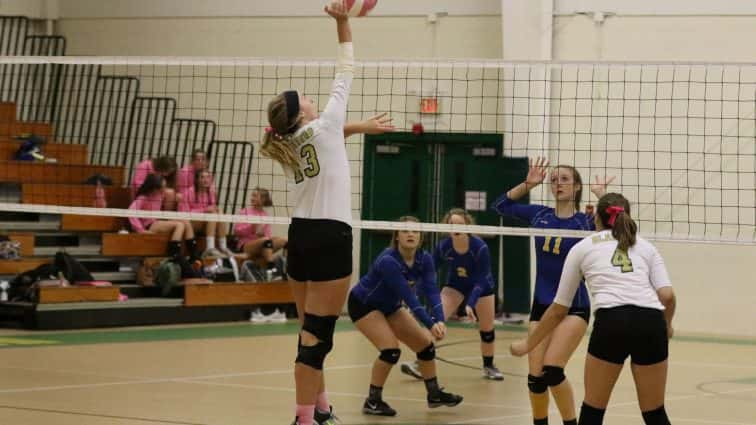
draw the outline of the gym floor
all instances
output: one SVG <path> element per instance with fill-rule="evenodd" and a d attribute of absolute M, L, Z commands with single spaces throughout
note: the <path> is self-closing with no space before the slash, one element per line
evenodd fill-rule
<path fill-rule="evenodd" d="M 292 320 L 285 324 L 254 325 L 246 323 L 97 330 L 45 333 L 0 329 L 0 423 L 11 425 L 43 424 L 72 425 L 204 424 L 210 425 L 289 424 L 293 418 L 294 388 L 292 369 L 297 326 Z M 365 416 L 360 412 L 368 387 L 369 371 L 377 352 L 346 318 L 341 318 L 337 327 L 336 346 L 326 364 L 328 393 L 343 424 L 490 424 L 527 425 L 532 423 L 526 387 L 527 361 L 507 354 L 510 340 L 524 336 L 524 327 L 510 326 L 498 328 L 496 364 L 506 374 L 504 382 L 487 381 L 481 378 L 478 334 L 476 329 L 454 323 L 446 339 L 438 344 L 439 382 L 450 391 L 464 395 L 464 403 L 454 408 L 427 409 L 423 384 L 394 369 L 384 389 L 384 399 L 400 413 L 394 419 Z M 666 406 L 673 424 L 756 425 L 756 340 L 682 335 L 672 340 Z M 632 380 L 627 366 L 613 393 L 605 423 L 615 425 L 642 424 Z M 575 389 L 578 405 L 582 399 L 583 361 L 587 345 L 587 336 L 565 370 Z M 415 356 L 404 346 L 402 361 L 412 360 Z M 552 402 L 551 423 L 561 422 Z"/>

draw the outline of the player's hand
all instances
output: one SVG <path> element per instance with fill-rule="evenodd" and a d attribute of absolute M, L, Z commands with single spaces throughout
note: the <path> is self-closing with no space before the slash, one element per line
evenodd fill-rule
<path fill-rule="evenodd" d="M 545 180 L 547 172 L 549 165 L 549 161 L 544 157 L 538 157 L 534 159 L 532 158 L 529 159 L 529 170 L 526 178 L 526 182 L 528 190 L 529 190 L 540 184 Z"/>
<path fill-rule="evenodd" d="M 446 333 L 447 330 L 445 325 L 444 322 L 436 322 L 430 329 L 431 333 L 436 340 L 441 340 L 445 337 Z"/>
<path fill-rule="evenodd" d="M 510 346 L 510 352 L 513 356 L 520 357 L 525 356 L 528 352 L 527 344 L 526 340 L 519 340 L 514 342 Z"/>
<path fill-rule="evenodd" d="M 395 131 L 395 127 L 391 123 L 393 119 L 385 112 L 380 114 L 373 116 L 362 122 L 363 133 L 366 134 L 372 134 L 372 135 Z"/>
<path fill-rule="evenodd" d="M 471 306 L 467 305 L 465 308 L 467 320 L 468 322 L 473 323 L 477 322 L 477 317 L 475 314 L 474 310 Z"/>
<path fill-rule="evenodd" d="M 670 325 L 667 326 L 667 331 L 668 339 L 672 339 L 674 335 L 674 328 Z"/>
<path fill-rule="evenodd" d="M 602 197 L 607 191 L 607 186 L 615 180 L 616 176 L 605 176 L 601 179 L 597 176 L 595 176 L 594 184 L 591 185 L 590 189 L 593 194 L 598 198 Z"/>
<path fill-rule="evenodd" d="M 348 12 L 344 0 L 332 0 L 324 9 L 326 13 L 337 20 L 348 20 Z"/>

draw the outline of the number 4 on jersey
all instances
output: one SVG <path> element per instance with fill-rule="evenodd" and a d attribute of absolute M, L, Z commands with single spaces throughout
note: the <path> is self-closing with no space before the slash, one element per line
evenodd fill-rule
<path fill-rule="evenodd" d="M 616 249 L 612 257 L 612 265 L 620 268 L 622 273 L 633 272 L 633 265 L 628 255 L 624 250 Z"/>

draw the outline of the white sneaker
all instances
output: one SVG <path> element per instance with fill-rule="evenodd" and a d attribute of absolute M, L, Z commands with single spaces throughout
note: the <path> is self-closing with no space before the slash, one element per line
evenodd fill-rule
<path fill-rule="evenodd" d="M 283 323 L 287 322 L 287 318 L 285 314 L 286 313 L 280 312 L 278 308 L 276 308 L 276 309 L 273 313 L 268 316 L 268 320 L 272 323 Z"/>
<path fill-rule="evenodd" d="M 260 310 L 259 308 L 251 312 L 251 316 L 250 321 L 255 324 L 262 324 L 266 322 L 267 316 L 263 315 Z"/>

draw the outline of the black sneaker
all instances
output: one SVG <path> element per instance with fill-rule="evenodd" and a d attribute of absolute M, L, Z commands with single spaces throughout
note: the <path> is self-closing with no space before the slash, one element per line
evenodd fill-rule
<path fill-rule="evenodd" d="M 388 416 L 395 416 L 397 412 L 392 408 L 383 400 L 374 401 L 369 399 L 366 399 L 363 405 L 362 412 L 367 415 Z"/>
<path fill-rule="evenodd" d="M 402 363 L 400 369 L 401 372 L 409 376 L 411 376 L 422 381 L 423 377 L 419 370 L 417 363 L 414 363 Z"/>
<path fill-rule="evenodd" d="M 336 425 L 340 423 L 339 418 L 333 414 L 333 408 L 331 405 L 328 412 L 321 412 L 316 407 L 314 414 L 314 423 L 318 425 Z"/>
<path fill-rule="evenodd" d="M 457 395 L 443 391 L 442 389 L 437 393 L 432 395 L 428 394 L 427 398 L 428 406 L 431 408 L 435 408 L 443 406 L 453 407 L 459 404 L 463 401 L 463 397 L 461 395 Z"/>

